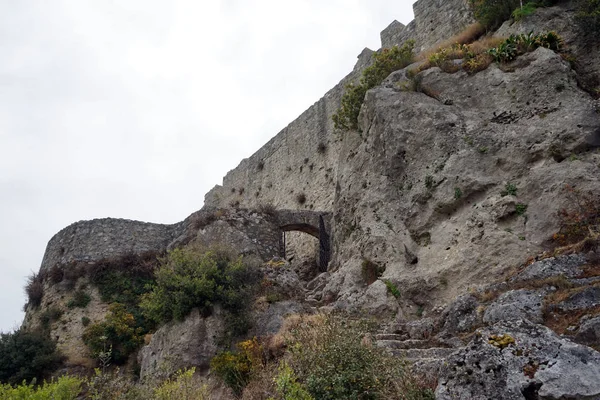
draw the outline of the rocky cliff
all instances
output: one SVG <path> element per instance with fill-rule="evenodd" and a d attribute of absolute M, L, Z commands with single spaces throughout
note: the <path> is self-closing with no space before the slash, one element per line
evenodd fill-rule
<path fill-rule="evenodd" d="M 541 47 L 506 63 L 494 63 L 478 73 L 466 73 L 458 60 L 450 73 L 437 67 L 425 68 L 423 60 L 391 74 L 382 84 L 368 91 L 359 114 L 359 131 L 335 131 L 331 117 L 339 105 L 346 83 L 355 82 L 371 61 L 372 50 L 364 49 L 353 71 L 309 109 L 234 170 L 206 195 L 204 208 L 180 223 L 169 226 L 109 219 L 80 222 L 67 227 L 50 240 L 39 272 L 45 289 L 39 306 L 28 304 L 24 327 L 29 330 L 49 323 L 50 332 L 72 364 L 93 364 L 81 339 L 84 316 L 90 322 L 102 321 L 109 307 L 88 276 L 107 264 L 136 269 L 168 251 L 192 243 L 206 246 L 223 243 L 258 261 L 263 286 L 276 290 L 252 300 L 253 336 L 275 334 L 287 314 L 337 311 L 377 317 L 382 327 L 375 344 L 413 362 L 413 370 L 435 378 L 438 398 L 600 398 L 600 355 L 599 238 L 594 224 L 579 242 L 560 248 L 558 237 L 567 217 L 599 221 L 600 182 L 600 106 L 594 94 L 600 86 L 599 40 L 582 33 L 574 22 L 574 4 L 568 1 L 539 10 L 517 22 L 506 22 L 494 35 L 556 30 L 565 41 L 561 53 Z M 218 348 L 224 318 L 217 308 L 211 317 L 195 311 L 184 321 L 160 326 L 138 354 L 142 377 L 160 376 L 161 365 L 207 367 Z M 415 20 L 407 26 L 394 22 L 381 33 L 384 48 L 414 38 L 418 49 L 427 49 L 461 31 L 474 20 L 465 1 L 421 0 L 414 4 Z M 74 288 L 87 292 L 91 299 L 85 308 L 69 307 Z M 54 307 L 63 311 L 53 317 L 46 312 Z"/>

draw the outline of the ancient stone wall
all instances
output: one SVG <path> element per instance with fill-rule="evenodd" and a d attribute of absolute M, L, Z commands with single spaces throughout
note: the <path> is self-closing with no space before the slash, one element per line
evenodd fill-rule
<path fill-rule="evenodd" d="M 337 179 L 340 148 L 340 134 L 335 132 L 331 117 L 339 106 L 344 89 L 349 82 L 356 81 L 371 59 L 372 50 L 364 49 L 351 73 L 249 158 L 245 159 L 224 177 L 222 185 L 215 186 L 205 197 L 205 205 L 215 207 L 236 207 L 254 208 L 262 204 L 273 204 L 276 208 L 324 211 L 331 211 Z M 415 18 L 407 27 L 395 21 L 381 33 L 382 47 L 389 47 L 414 38 L 419 49 L 446 39 L 459 32 L 473 20 L 467 4 L 468 0 L 420 0 L 413 5 Z M 287 235 L 288 249 L 296 254 L 313 258 L 317 241 L 298 232 Z"/>
<path fill-rule="evenodd" d="M 56 234 L 48 243 L 40 270 L 45 271 L 54 266 L 67 264 L 74 261 L 81 262 L 91 262 L 109 258 L 119 257 L 128 254 L 140 254 L 166 250 L 169 243 L 180 231 L 182 224 L 164 225 L 122 219 L 107 218 L 73 223 Z"/>
<path fill-rule="evenodd" d="M 223 207 L 236 205 L 251 208 L 261 204 L 271 203 L 278 208 L 331 211 L 336 181 L 340 139 L 334 130 L 331 116 L 337 110 L 346 84 L 357 79 L 362 71 L 370 62 L 372 51 L 365 49 L 358 57 L 358 61 L 353 71 L 323 97 L 280 132 L 249 158 L 245 159 L 224 177 L 223 184 L 215 187 L 205 197 L 205 205 Z M 459 32 L 473 20 L 468 8 L 468 0 L 420 0 L 413 5 L 415 18 L 407 27 L 396 20 L 381 33 L 382 47 L 390 47 L 410 39 L 415 39 L 419 48 L 427 47 Z"/>

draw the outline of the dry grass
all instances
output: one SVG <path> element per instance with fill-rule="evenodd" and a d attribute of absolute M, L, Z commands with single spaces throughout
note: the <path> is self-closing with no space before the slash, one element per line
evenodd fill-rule
<path fill-rule="evenodd" d="M 416 58 L 417 61 L 427 60 L 434 54 L 438 52 L 442 49 L 450 47 L 456 44 L 468 44 L 472 43 L 482 36 L 485 32 L 485 28 L 480 23 L 476 22 L 468 26 L 461 32 L 442 42 L 436 46 L 419 53 Z"/>
<path fill-rule="evenodd" d="M 549 308 L 544 310 L 544 324 L 558 334 L 570 334 L 570 332 L 566 329 L 571 326 L 577 326 L 582 317 L 586 315 L 589 315 L 593 317 L 600 315 L 600 306 L 594 306 L 596 307 L 579 310 L 572 310 L 564 312 L 558 312 Z"/>

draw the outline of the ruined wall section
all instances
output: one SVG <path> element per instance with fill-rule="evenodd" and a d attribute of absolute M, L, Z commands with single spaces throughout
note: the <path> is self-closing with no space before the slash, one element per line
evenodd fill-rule
<path fill-rule="evenodd" d="M 123 219 L 106 218 L 87 221 L 82 221 L 74 223 L 65 228 L 52 237 L 47 246 L 40 270 L 42 273 L 55 265 L 65 265 L 75 262 L 92 262 L 110 258 L 120 257 L 129 254 L 143 254 L 149 252 L 157 252 L 166 250 L 168 245 L 175 236 L 179 234 L 182 228 L 182 223 L 167 225 L 148 223 Z"/>
<path fill-rule="evenodd" d="M 454 35 L 462 31 L 463 28 L 475 21 L 470 10 L 468 0 L 420 0 L 413 4 L 414 19 L 406 26 L 397 21 L 392 22 L 381 34 L 382 47 L 387 48 L 397 45 L 401 45 L 405 41 L 409 39 L 415 39 L 417 51 L 421 51 L 449 38 Z"/>

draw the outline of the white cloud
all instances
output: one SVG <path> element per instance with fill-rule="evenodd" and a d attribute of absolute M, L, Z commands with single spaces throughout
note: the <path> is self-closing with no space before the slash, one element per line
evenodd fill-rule
<path fill-rule="evenodd" d="M 286 2 L 271 0 L 203 2 L 189 0 L 161 1 L 28 0 L 4 2 L 0 21 L 0 195 L 3 201 L 0 210 L 0 266 L 3 276 L 0 285 L 0 330 L 9 330 L 22 318 L 23 290 L 26 275 L 38 269 L 46 243 L 54 233 L 76 220 L 109 216 L 169 223 L 181 220 L 202 206 L 204 194 L 232 169 L 306 109 L 350 71 L 363 47 L 379 48 L 379 34 L 394 18 L 406 23 L 413 17 L 409 1 L 375 0 L 324 1 L 309 0 Z"/>

